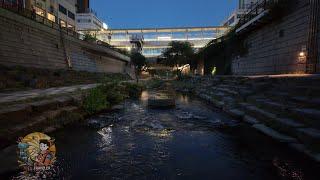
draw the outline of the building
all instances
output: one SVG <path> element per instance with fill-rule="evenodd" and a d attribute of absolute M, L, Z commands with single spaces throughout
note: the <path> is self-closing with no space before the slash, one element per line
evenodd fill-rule
<path fill-rule="evenodd" d="M 88 33 L 95 34 L 98 39 L 107 43 L 117 48 L 129 51 L 138 47 L 141 51 L 143 55 L 150 59 L 159 57 L 165 49 L 169 48 L 169 43 L 172 41 L 185 41 L 190 42 L 193 46 L 195 50 L 202 48 L 208 44 L 212 40 L 222 36 L 230 27 L 219 26 L 215 27 L 202 27 L 164 28 L 156 28 L 134 29 L 110 29 L 99 31 L 92 31 Z"/>
<path fill-rule="evenodd" d="M 235 26 L 239 21 L 247 12 L 250 8 L 250 7 L 254 5 L 259 1 L 257 0 L 239 0 L 238 7 L 225 21 L 223 21 L 222 25 L 225 26 Z"/>
<path fill-rule="evenodd" d="M 96 31 L 104 29 L 107 29 L 107 25 L 100 20 L 97 16 L 97 13 L 93 11 L 90 7 L 90 3 L 89 0 L 77 0 L 77 5 L 76 22 L 76 26 L 77 26 L 76 30 L 81 33 L 83 31 L 87 31 L 92 30 Z"/>
<path fill-rule="evenodd" d="M 90 1 L 88 0 L 77 0 L 77 13 L 85 13 L 89 8 L 90 10 Z"/>
<path fill-rule="evenodd" d="M 76 30 L 82 32 L 80 31 L 96 30 L 100 30 L 104 28 L 104 23 L 97 17 L 96 13 L 91 10 L 86 9 L 88 10 L 87 11 L 82 13 L 77 13 L 76 16 L 76 26 L 77 26 Z"/>
<path fill-rule="evenodd" d="M 76 5 L 76 0 L 25 0 L 25 8 L 26 8 L 32 11 L 35 11 L 35 13 L 48 19 L 59 24 L 60 24 L 61 27 L 66 28 L 73 30 L 75 30 L 76 22 L 75 23 Z"/>

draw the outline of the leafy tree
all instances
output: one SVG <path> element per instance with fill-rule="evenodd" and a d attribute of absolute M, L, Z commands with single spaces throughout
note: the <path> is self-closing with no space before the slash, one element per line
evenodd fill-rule
<path fill-rule="evenodd" d="M 137 52 L 135 52 L 131 54 L 131 61 L 135 67 L 135 71 L 137 80 L 138 82 L 138 75 L 140 74 L 143 67 L 144 66 L 146 65 L 146 60 L 145 55 L 144 57 L 141 53 Z"/>
<path fill-rule="evenodd" d="M 194 49 L 192 48 L 192 44 L 188 42 L 174 41 L 173 41 L 169 43 L 170 48 L 166 49 L 163 53 L 163 57 L 166 58 L 162 61 L 165 65 L 173 67 L 178 67 L 182 65 L 188 64 L 193 65 L 194 55 Z"/>

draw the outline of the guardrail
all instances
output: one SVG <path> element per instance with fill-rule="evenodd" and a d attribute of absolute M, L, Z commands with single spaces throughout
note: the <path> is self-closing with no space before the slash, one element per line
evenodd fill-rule
<path fill-rule="evenodd" d="M 270 9 L 272 6 L 277 4 L 280 0 L 260 0 L 255 3 L 252 3 L 247 9 L 247 10 L 242 17 L 241 16 L 238 26 L 239 24 L 239 27 L 243 25 L 251 20 L 266 10 Z"/>

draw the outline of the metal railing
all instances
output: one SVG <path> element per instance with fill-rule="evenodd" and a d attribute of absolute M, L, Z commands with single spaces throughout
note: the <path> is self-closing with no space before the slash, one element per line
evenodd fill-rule
<path fill-rule="evenodd" d="M 273 5 L 275 5 L 280 1 L 278 0 L 259 0 L 255 3 L 252 3 L 246 10 L 243 16 L 241 17 L 238 25 L 241 26 L 246 23 L 248 22 L 259 15 L 266 10 L 270 9 Z"/>

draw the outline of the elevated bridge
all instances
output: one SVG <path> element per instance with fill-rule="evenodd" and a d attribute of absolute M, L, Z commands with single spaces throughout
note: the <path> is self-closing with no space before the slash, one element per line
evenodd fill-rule
<path fill-rule="evenodd" d="M 90 33 L 94 33 L 99 40 L 106 42 L 115 47 L 121 49 L 125 49 L 130 51 L 133 46 L 132 43 L 132 38 L 139 36 L 143 41 L 142 52 L 146 57 L 151 58 L 157 57 L 161 54 L 164 49 L 168 48 L 171 41 L 187 41 L 193 44 L 193 46 L 196 50 L 203 47 L 210 41 L 220 37 L 230 28 L 226 26 L 212 26 L 210 27 L 191 27 L 169 28 L 155 28 L 133 29 L 111 29 L 99 31 L 90 31 Z"/>

